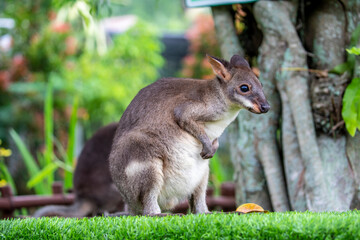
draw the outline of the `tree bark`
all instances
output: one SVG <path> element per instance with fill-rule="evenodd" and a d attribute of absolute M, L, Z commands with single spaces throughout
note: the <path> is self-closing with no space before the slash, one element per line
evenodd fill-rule
<path fill-rule="evenodd" d="M 327 70 L 331 69 L 345 61 L 346 24 L 345 13 L 343 8 L 339 1 L 335 0 L 321 1 L 315 5 L 308 18 L 307 31 L 312 33 L 312 42 L 310 50 L 316 56 L 312 58 L 311 64 L 311 68 L 322 70 Z M 332 200 L 331 210 L 347 210 L 350 204 L 351 198 L 354 192 L 354 179 L 345 176 L 351 176 L 351 174 L 345 149 L 346 141 L 346 137 L 339 132 L 331 135 L 319 130 L 318 137 L 318 143 L 322 159 L 328 195 Z M 348 76 L 340 76 L 333 74 L 329 74 L 321 76 L 312 76 L 311 88 L 314 116 L 318 114 L 323 116 L 323 120 L 326 124 L 325 126 L 320 123 L 318 127 L 327 131 L 341 121 L 341 114 L 342 96 L 345 89 Z"/>
<path fill-rule="evenodd" d="M 271 111 L 265 115 L 257 116 L 250 115 L 257 124 L 254 130 L 257 146 L 256 150 L 264 169 L 270 193 L 272 203 L 275 211 L 285 211 L 290 210 L 282 164 L 280 153 L 277 142 L 276 136 L 276 132 L 279 126 L 280 110 L 280 98 L 276 89 L 275 78 L 276 70 L 279 68 L 283 58 L 284 45 L 278 43 L 278 37 L 273 34 L 273 25 L 272 23 L 273 17 L 270 11 L 264 11 L 263 3 L 258 2 L 254 7 L 254 15 L 262 30 L 264 36 L 263 41 L 260 47 L 260 52 L 258 58 L 259 69 L 261 73 L 260 80 L 263 84 L 264 92 L 271 106 Z"/>
<path fill-rule="evenodd" d="M 250 199 L 257 203 L 267 202 L 267 187 L 270 194 L 271 204 L 275 211 L 284 211 L 289 209 L 301 211 L 308 210 L 316 211 L 337 210 L 341 211 L 356 207 L 360 209 L 360 141 L 359 133 L 353 138 L 345 134 L 341 127 L 342 122 L 341 115 L 342 96 L 349 79 L 349 74 L 338 76 L 327 72 L 333 67 L 345 61 L 345 50 L 351 39 L 350 35 L 355 29 L 360 20 L 360 2 L 355 0 L 334 0 L 304 1 L 293 0 L 289 1 L 257 1 L 250 8 L 263 34 L 263 39 L 257 60 L 260 71 L 260 80 L 263 84 L 265 93 L 272 107 L 271 111 L 265 115 L 257 116 L 247 112 L 241 112 L 236 123 L 231 129 L 232 158 L 236 171 L 236 180 L 238 200 L 244 201 Z M 222 39 L 222 51 L 225 58 L 230 58 L 235 52 L 233 47 L 236 39 L 231 17 L 226 8 L 215 7 L 213 11 L 218 36 L 232 39 L 227 43 Z M 354 76 L 360 75 L 359 59 L 357 59 Z M 253 190 L 261 199 L 251 198 L 248 190 Z M 217 23 L 217 17 L 221 13 L 227 17 Z M 281 138 L 276 138 L 280 128 Z M 262 170 L 265 174 L 266 184 L 262 175 Z"/>
<path fill-rule="evenodd" d="M 360 209 L 360 146 L 360 133 L 358 130 L 354 137 L 347 134 L 346 139 L 346 153 L 348 157 L 350 166 L 350 170 L 355 181 L 354 192 L 350 205 L 350 209 Z M 360 2 L 355 0 L 348 0 L 343 2 L 346 10 L 347 24 L 347 43 L 350 43 L 350 41 L 352 34 L 360 22 Z M 352 78 L 360 78 L 360 56 L 356 56 L 355 62 L 354 71 Z M 357 47 L 360 47 L 360 39 L 357 39 Z"/>
<path fill-rule="evenodd" d="M 241 111 L 239 118 L 232 124 L 229 127 L 225 134 L 229 134 L 231 145 L 231 154 L 235 169 L 236 197 L 237 204 L 248 202 L 258 203 L 266 209 L 272 209 L 271 203 L 267 189 L 266 182 L 262 167 L 255 152 L 255 141 L 253 133 L 252 134 L 253 125 L 250 114 Z M 212 7 L 213 14 L 217 36 L 221 51 L 224 58 L 229 60 L 234 54 L 244 55 L 244 51 L 240 45 L 236 33 L 233 23 L 233 20 L 228 8 L 223 6 Z"/>

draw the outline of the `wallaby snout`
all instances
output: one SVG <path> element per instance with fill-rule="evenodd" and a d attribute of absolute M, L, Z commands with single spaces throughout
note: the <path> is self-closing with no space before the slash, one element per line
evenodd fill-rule
<path fill-rule="evenodd" d="M 261 103 L 260 108 L 261 113 L 265 113 L 269 111 L 271 107 L 270 106 L 268 102 L 264 103 L 266 104 L 262 104 Z"/>

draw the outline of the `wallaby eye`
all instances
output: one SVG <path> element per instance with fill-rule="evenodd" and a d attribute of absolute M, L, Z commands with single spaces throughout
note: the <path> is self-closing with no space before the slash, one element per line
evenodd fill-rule
<path fill-rule="evenodd" d="M 244 93 L 248 92 L 249 90 L 249 86 L 244 84 L 245 85 L 241 85 L 240 87 L 240 91 Z"/>

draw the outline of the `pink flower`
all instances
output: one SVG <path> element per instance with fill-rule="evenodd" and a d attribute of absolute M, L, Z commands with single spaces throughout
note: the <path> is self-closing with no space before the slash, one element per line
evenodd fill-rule
<path fill-rule="evenodd" d="M 70 36 L 66 38 L 65 43 L 66 47 L 65 52 L 67 55 L 74 55 L 76 53 L 77 49 L 77 39 L 74 37 Z"/>
<path fill-rule="evenodd" d="M 196 58 L 192 55 L 187 55 L 183 60 L 186 65 L 191 66 L 195 65 L 196 61 Z"/>
<path fill-rule="evenodd" d="M 10 75 L 8 71 L 0 71 L 0 89 L 5 90 L 9 87 L 10 83 Z"/>
<path fill-rule="evenodd" d="M 51 29 L 53 32 L 60 33 L 67 33 L 69 32 L 71 28 L 69 24 L 65 23 L 57 22 L 55 22 L 51 24 Z"/>

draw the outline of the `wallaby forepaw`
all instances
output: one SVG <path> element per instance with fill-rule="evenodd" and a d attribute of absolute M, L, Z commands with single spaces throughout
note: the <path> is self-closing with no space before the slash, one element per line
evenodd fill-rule
<path fill-rule="evenodd" d="M 215 153 L 210 152 L 206 152 L 202 151 L 200 154 L 203 159 L 209 159 L 213 157 Z"/>
<path fill-rule="evenodd" d="M 213 157 L 217 150 L 219 146 L 219 143 L 217 137 L 212 143 L 211 147 L 207 146 L 203 146 L 202 152 L 200 154 L 203 159 L 209 159 Z"/>

